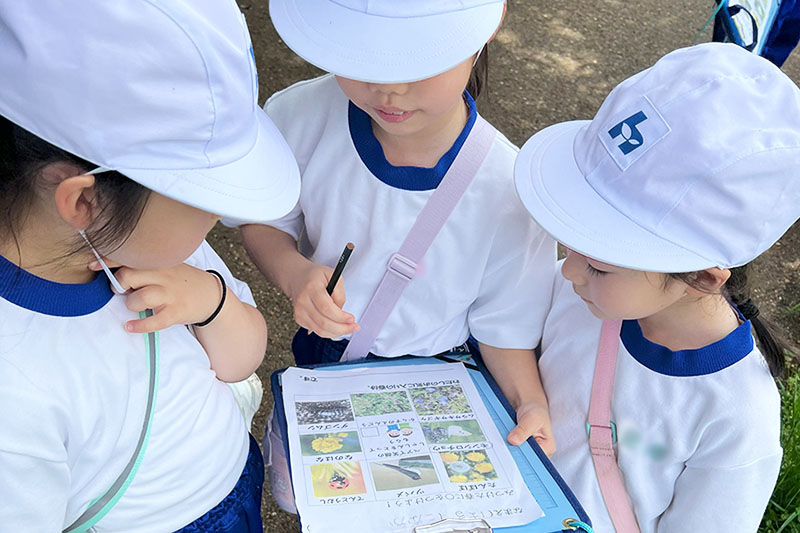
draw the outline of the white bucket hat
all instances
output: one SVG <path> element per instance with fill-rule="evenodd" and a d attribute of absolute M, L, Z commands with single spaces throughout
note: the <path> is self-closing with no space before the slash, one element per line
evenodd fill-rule
<path fill-rule="evenodd" d="M 235 3 L 229 0 L 128 0 L 34 1 L 0 0 L 0 114 L 46 141 L 99 166 L 118 171 L 154 191 L 200 209 L 239 220 L 266 221 L 280 217 L 290 210 L 298 200 L 300 183 L 296 162 L 281 135 L 257 104 L 256 72 L 247 26 Z"/>
<path fill-rule="evenodd" d="M 451 69 L 482 49 L 497 29 L 502 19 L 505 0 L 269 0 L 270 16 L 280 36 L 295 53 L 321 69 L 346 78 L 375 83 L 405 83 L 429 78 Z"/>
<path fill-rule="evenodd" d="M 603 262 L 639 270 L 663 272 L 689 272 L 716 266 L 730 268 L 748 263 L 770 247 L 800 216 L 800 90 L 787 76 L 769 62 L 732 44 L 711 43 L 678 50 L 665 56 L 652 67 L 624 81 L 609 94 L 593 120 L 562 123 L 541 130 L 524 145 L 515 164 L 515 181 L 521 200 L 536 221 L 565 246 Z"/>

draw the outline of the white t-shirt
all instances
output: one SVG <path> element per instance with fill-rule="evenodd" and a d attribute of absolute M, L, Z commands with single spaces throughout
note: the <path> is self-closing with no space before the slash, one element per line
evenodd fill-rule
<path fill-rule="evenodd" d="M 761 353 L 755 348 L 749 321 L 720 341 L 700 349 L 673 352 L 644 338 L 636 321 L 624 321 L 612 400 L 612 418 L 617 424 L 618 442 L 615 448 L 626 487 L 642 532 L 675 533 L 716 530 L 743 533 L 756 531 L 776 481 L 781 463 L 779 394 Z M 539 369 L 548 398 L 557 450 L 551 459 L 589 515 L 596 531 L 605 533 L 614 531 L 600 491 L 588 445 L 586 422 L 601 324 L 573 291 L 569 282 L 557 274 L 552 309 L 546 321 Z"/>
<path fill-rule="evenodd" d="M 0 532 L 60 532 L 110 487 L 130 459 L 142 427 L 148 386 L 144 335 L 126 333 L 123 322 L 139 317 L 125 307 L 125 297 L 112 295 L 104 274 L 87 284 L 58 284 L 18 271 L 10 262 L 0 257 L 0 432 Z M 160 361 L 155 410 L 147 446 L 135 478 L 120 500 L 96 526 L 96 531 L 145 532 L 173 531 L 188 524 L 218 504 L 234 487 L 245 465 L 249 444 L 243 418 L 228 386 L 216 378 L 204 349 L 186 327 L 177 325 L 160 332 Z M 222 273 L 232 291 L 244 302 L 255 305 L 246 284 L 237 281 L 206 242 L 186 262 L 203 269 L 212 268 Z"/>
<path fill-rule="evenodd" d="M 481 342 L 501 348 L 533 348 L 538 344 L 549 303 L 555 260 L 555 243 L 528 216 L 513 186 L 513 164 L 518 149 L 499 133 L 481 168 L 424 257 L 421 273 L 408 285 L 370 351 L 388 357 L 407 354 L 434 355 L 464 342 L 470 332 Z M 302 179 L 300 202 L 289 215 L 270 224 L 298 239 L 302 235 L 300 250 L 315 263 L 334 266 L 347 241 L 356 245 L 343 274 L 347 299 L 344 308 L 359 320 L 383 275 L 390 256 L 398 250 L 415 220 L 463 143 L 475 119 L 474 103 L 470 99 L 470 121 L 459 139 L 435 168 L 396 167 L 389 164 L 372 132 L 371 119 L 348 100 L 331 75 L 298 83 L 272 96 L 264 107 L 289 143 L 299 163 Z"/>

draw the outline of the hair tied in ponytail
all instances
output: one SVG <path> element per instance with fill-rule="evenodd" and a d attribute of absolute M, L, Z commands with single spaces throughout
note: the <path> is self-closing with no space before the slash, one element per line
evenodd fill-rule
<path fill-rule="evenodd" d="M 741 304 L 737 305 L 738 309 L 742 314 L 745 319 L 750 320 L 757 318 L 759 316 L 760 312 L 757 306 L 749 297 L 746 301 Z"/>

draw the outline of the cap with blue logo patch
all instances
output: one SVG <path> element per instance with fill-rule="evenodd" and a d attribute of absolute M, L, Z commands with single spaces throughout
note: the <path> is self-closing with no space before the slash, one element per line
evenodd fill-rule
<path fill-rule="evenodd" d="M 652 67 L 622 82 L 606 98 L 593 120 L 567 122 L 548 127 L 534 135 L 521 149 L 515 167 L 515 181 L 521 200 L 536 221 L 565 246 L 603 262 L 633 269 L 662 272 L 688 272 L 717 266 L 727 268 L 744 265 L 768 249 L 800 216 L 800 90 L 785 74 L 768 61 L 731 44 L 709 43 L 671 52 Z"/>

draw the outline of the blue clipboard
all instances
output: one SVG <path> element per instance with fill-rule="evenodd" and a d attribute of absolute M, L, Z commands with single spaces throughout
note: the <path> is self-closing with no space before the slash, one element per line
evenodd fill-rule
<path fill-rule="evenodd" d="M 589 519 L 578 501 L 534 439 L 530 438 L 527 443 L 520 446 L 507 445 L 528 488 L 544 512 L 544 516 L 526 525 L 493 529 L 505 533 L 550 533 L 582 531 L 580 527 L 567 525 L 576 521 L 592 525 Z M 307 367 L 322 370 L 332 370 L 379 365 L 412 365 L 448 362 L 463 362 L 494 422 L 502 435 L 507 435 L 516 424 L 514 411 L 481 361 L 479 356 L 461 355 L 446 355 L 433 357 L 405 357 L 357 362 L 326 364 Z M 282 425 L 284 435 L 288 434 L 282 391 L 281 375 L 285 369 L 272 373 L 271 380 L 276 420 Z M 289 457 L 288 441 L 285 445 L 286 456 Z"/>

